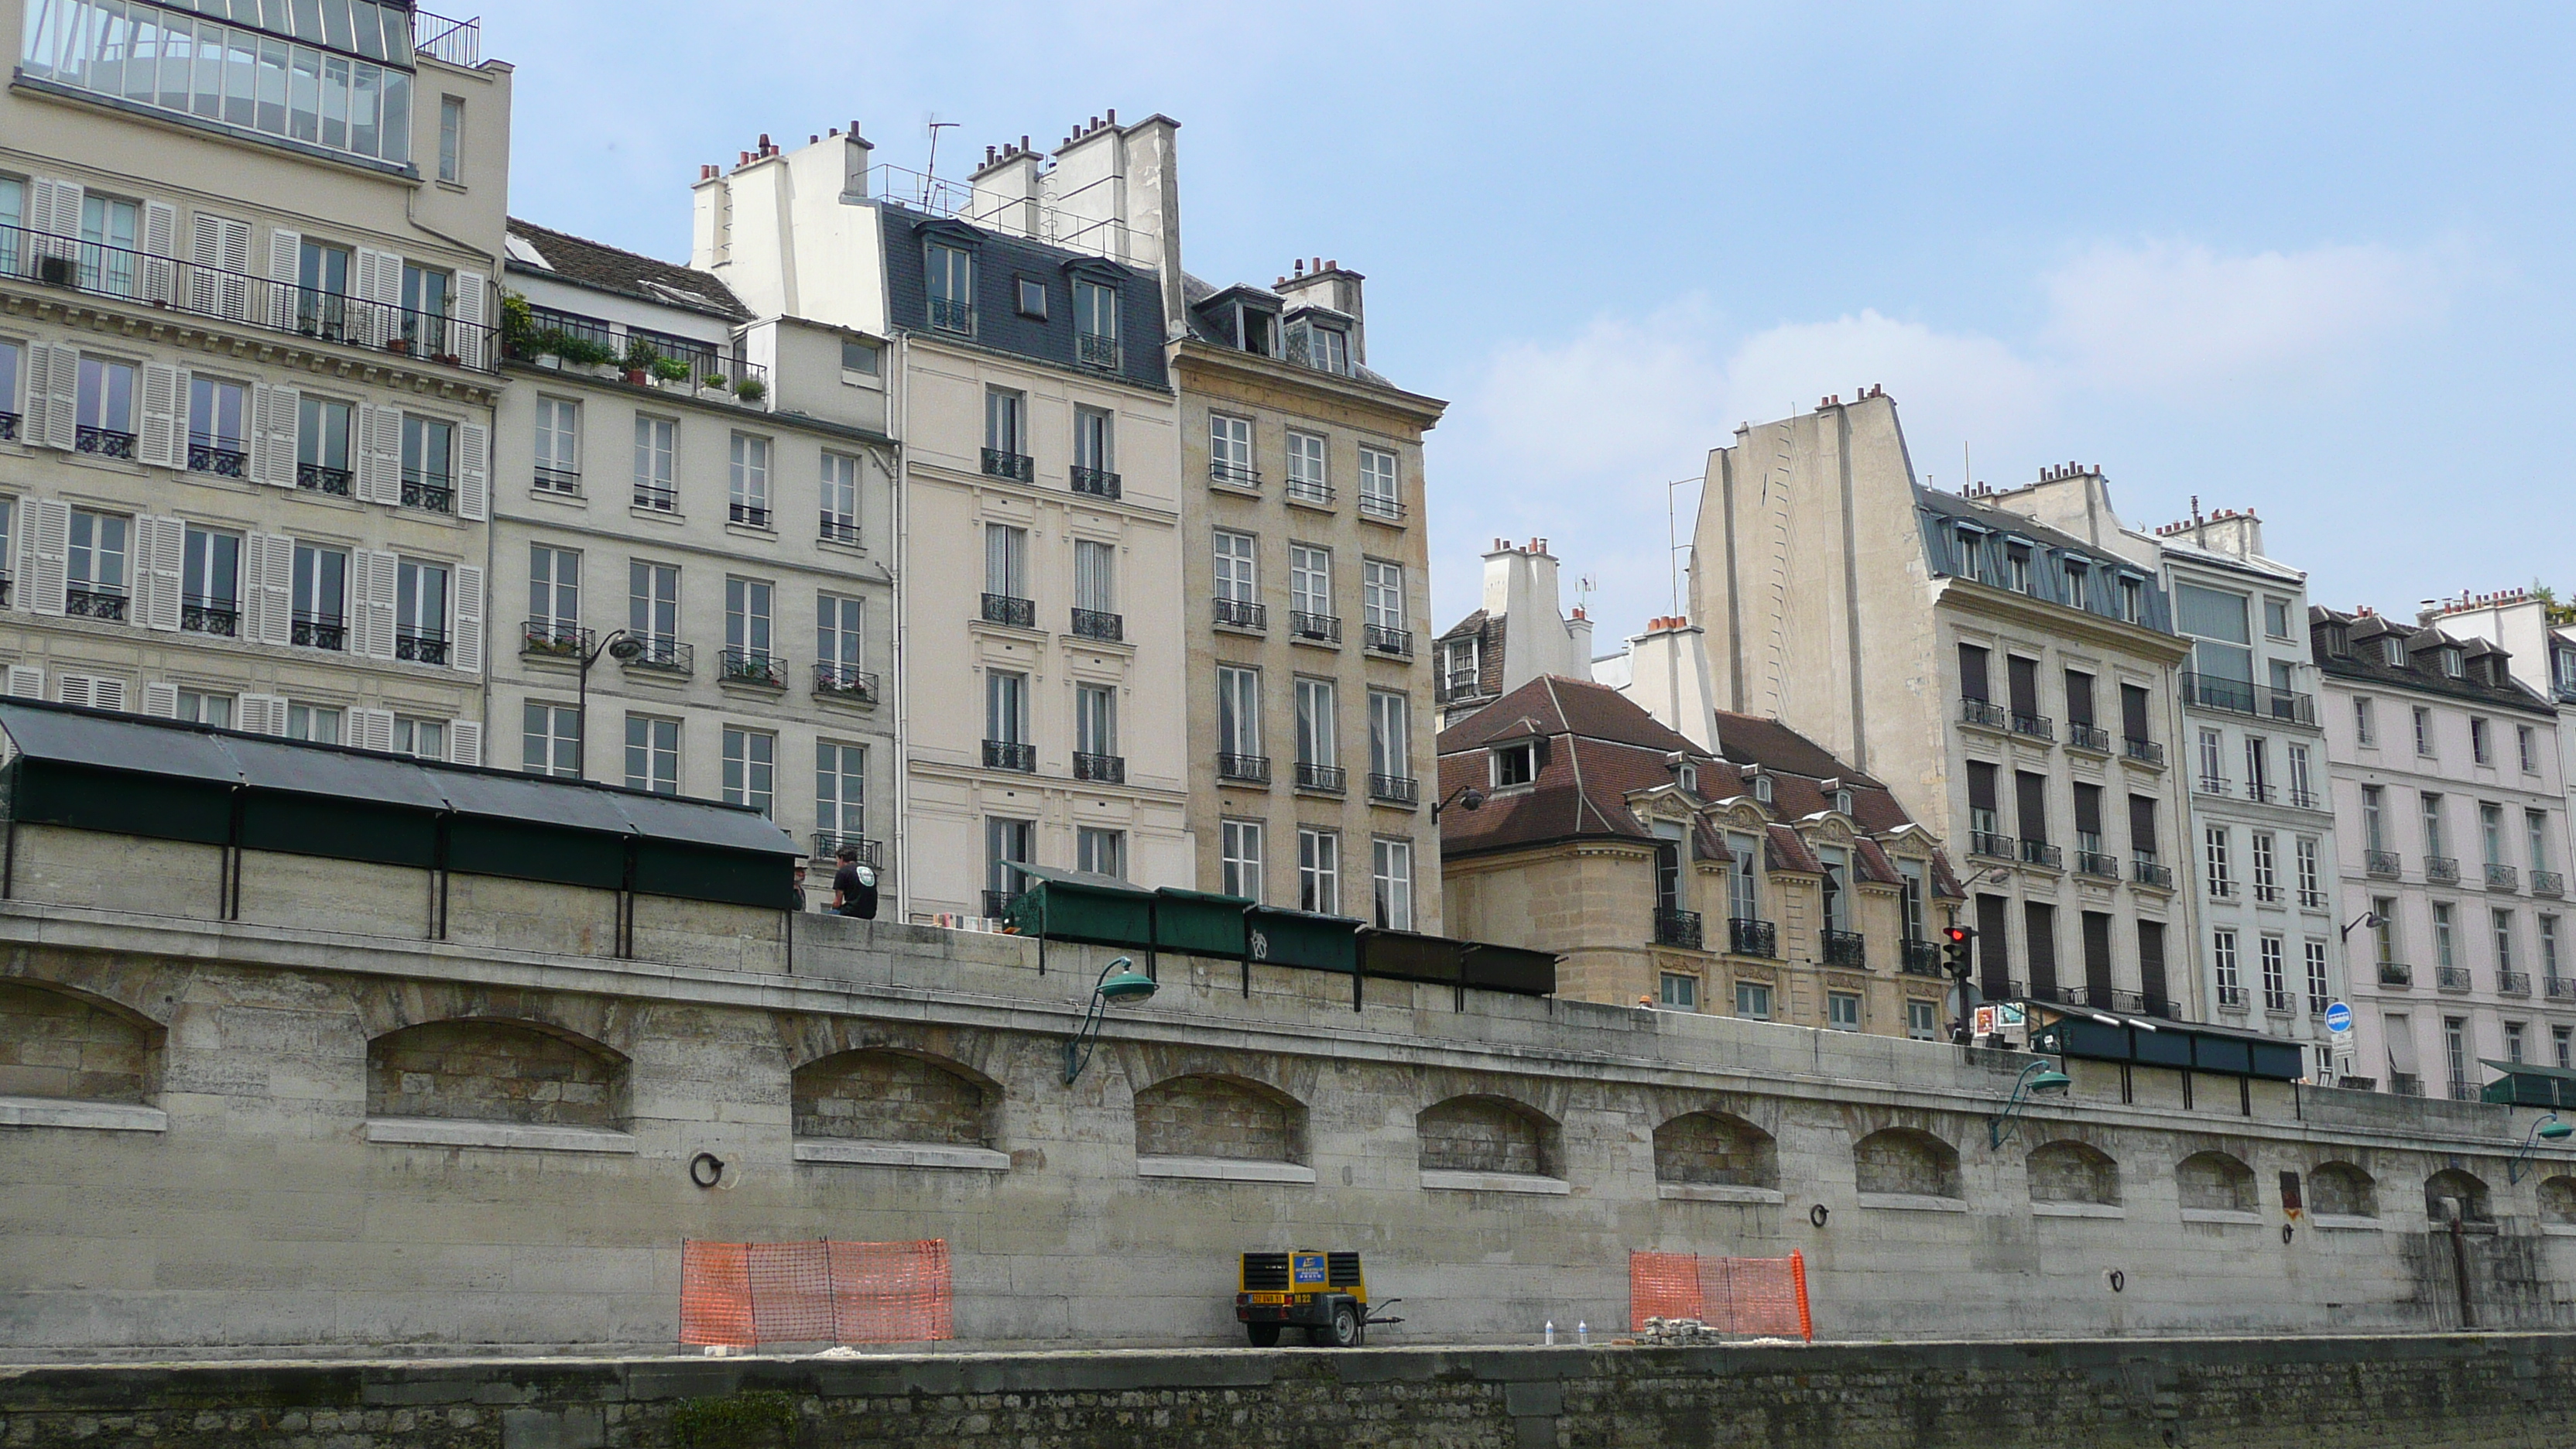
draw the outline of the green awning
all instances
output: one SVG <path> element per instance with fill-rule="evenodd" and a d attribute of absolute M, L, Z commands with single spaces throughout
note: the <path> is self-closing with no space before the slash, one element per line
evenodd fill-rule
<path fill-rule="evenodd" d="M 1359 966 L 1358 933 L 1362 923 L 1352 918 L 1256 905 L 1244 915 L 1251 961 L 1355 973 Z"/>
<path fill-rule="evenodd" d="M 1148 950 L 1153 936 L 1155 893 L 1118 878 L 1097 873 L 1011 862 L 1011 868 L 1030 883 L 1009 903 L 1008 920 L 1021 934 L 1134 950 Z"/>
<path fill-rule="evenodd" d="M 2031 1034 L 2031 1049 L 2080 1059 L 2122 1062 L 2269 1080 L 2291 1081 L 2307 1075 L 2302 1044 L 2223 1028 L 2026 999 L 2019 1003 L 2035 1024 Z"/>
<path fill-rule="evenodd" d="M 2535 1063 L 2520 1063 L 2480 1059 L 2481 1065 L 2503 1074 L 2498 1080 L 2485 1084 L 2480 1098 L 2489 1103 L 2553 1108 L 2576 1107 L 2576 1071 Z"/>
<path fill-rule="evenodd" d="M 1245 914 L 1255 903 L 1246 898 L 1174 887 L 1156 889 L 1155 944 L 1158 949 L 1233 959 L 1245 957 L 1247 945 Z"/>

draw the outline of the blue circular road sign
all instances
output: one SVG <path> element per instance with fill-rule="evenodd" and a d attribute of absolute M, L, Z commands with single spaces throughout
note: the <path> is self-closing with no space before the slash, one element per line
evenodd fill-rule
<path fill-rule="evenodd" d="M 2337 1000 L 2329 1006 L 2324 1014 L 2324 1023 L 2330 1032 L 2347 1032 L 2352 1026 L 2352 1013 L 2349 1005 Z"/>

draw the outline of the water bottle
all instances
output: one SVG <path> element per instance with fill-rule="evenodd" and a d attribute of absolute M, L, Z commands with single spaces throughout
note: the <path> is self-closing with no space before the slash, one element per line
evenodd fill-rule
<path fill-rule="evenodd" d="M 1579 1319 L 1577 1328 L 1579 1344 L 1588 1345 L 1588 1321 Z"/>
<path fill-rule="evenodd" d="M 1552 1347 L 1555 1343 L 1555 1331 L 1552 1319 L 1545 1321 L 1544 1328 L 1544 1343 Z"/>

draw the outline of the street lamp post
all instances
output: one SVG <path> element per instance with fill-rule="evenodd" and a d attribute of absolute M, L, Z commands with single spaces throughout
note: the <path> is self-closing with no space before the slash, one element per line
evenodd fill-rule
<path fill-rule="evenodd" d="M 580 654 L 578 671 L 576 761 L 576 779 L 586 782 L 587 716 L 587 681 L 590 670 L 603 652 L 621 661 L 634 659 L 644 653 L 644 644 L 625 629 L 617 629 Z"/>
<path fill-rule="evenodd" d="M 1106 1005 L 1115 1002 L 1147 999 L 1155 994 L 1158 984 L 1153 978 L 1134 970 L 1132 958 L 1122 956 L 1107 963 L 1088 1000 L 1085 1017 L 1076 1034 L 1064 1044 L 1064 1081 L 1069 1087 L 1092 1056 Z"/>
<path fill-rule="evenodd" d="M 2063 1093 L 2071 1086 L 2071 1079 L 2042 1058 L 2029 1063 L 2022 1071 L 2004 1111 L 1989 1121 L 1990 1145 L 1997 1150 L 2017 1132 L 2019 1118 L 2028 1102 L 2040 1092 Z"/>
<path fill-rule="evenodd" d="M 2576 1127 L 2563 1122 L 2552 1112 L 2535 1121 L 2523 1143 L 2508 1163 L 2509 1184 L 2518 1184 L 2526 1165 L 2543 1142 L 2559 1143 L 2576 1134 Z"/>

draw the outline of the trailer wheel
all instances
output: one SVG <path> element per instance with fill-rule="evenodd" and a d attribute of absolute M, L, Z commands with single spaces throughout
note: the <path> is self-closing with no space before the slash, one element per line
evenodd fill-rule
<path fill-rule="evenodd" d="M 1281 1325 L 1274 1322 L 1253 1322 L 1246 1325 L 1249 1342 L 1254 1347 L 1265 1348 L 1276 1347 L 1281 1335 Z"/>
<path fill-rule="evenodd" d="M 1328 1326 L 1321 1331 L 1329 1346 L 1345 1348 L 1358 1346 L 1363 1336 L 1363 1330 L 1357 1309 L 1350 1300 L 1344 1299 L 1334 1305 Z"/>

